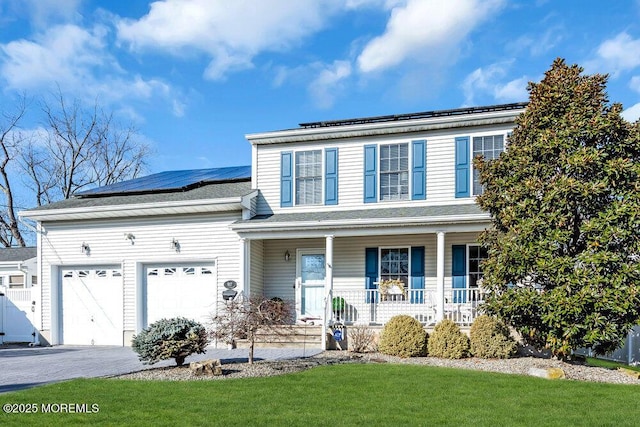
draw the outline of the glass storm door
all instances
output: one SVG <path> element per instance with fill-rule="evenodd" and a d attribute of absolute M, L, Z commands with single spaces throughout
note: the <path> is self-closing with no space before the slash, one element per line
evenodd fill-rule
<path fill-rule="evenodd" d="M 300 250 L 298 256 L 298 276 L 300 287 L 300 317 L 308 317 L 321 318 L 323 313 L 324 286 L 325 284 L 325 254 L 321 251 L 317 250 L 313 251 L 305 250 Z"/>

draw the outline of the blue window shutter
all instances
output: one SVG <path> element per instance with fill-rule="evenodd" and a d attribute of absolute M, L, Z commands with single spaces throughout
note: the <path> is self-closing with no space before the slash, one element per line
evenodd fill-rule
<path fill-rule="evenodd" d="M 289 207 L 293 206 L 293 152 L 281 152 L 281 207 Z"/>
<path fill-rule="evenodd" d="M 376 282 L 378 277 L 378 248 L 365 248 L 365 271 L 366 283 L 365 289 L 367 290 L 366 297 L 366 303 L 377 302 L 377 293 L 374 291 L 377 287 L 374 282 Z"/>
<path fill-rule="evenodd" d="M 364 203 L 373 203 L 377 202 L 377 145 L 364 145 Z"/>
<path fill-rule="evenodd" d="M 412 200 L 426 200 L 426 195 L 426 140 L 416 140 L 412 142 Z"/>
<path fill-rule="evenodd" d="M 455 140 L 455 197 L 458 198 L 470 197 L 470 156 L 469 137 L 457 137 Z"/>
<path fill-rule="evenodd" d="M 424 270 L 425 259 L 425 249 L 422 245 L 420 247 L 411 247 L 411 264 L 410 268 L 411 280 L 411 297 L 410 299 L 411 303 L 424 303 L 425 269 Z"/>
<path fill-rule="evenodd" d="M 466 245 L 452 245 L 452 277 L 453 299 L 453 303 L 462 303 L 466 302 L 466 293 L 464 289 L 466 288 Z M 456 290 L 461 289 L 463 290 Z"/>
<path fill-rule="evenodd" d="M 325 150 L 325 205 L 338 205 L 338 148 L 330 148 Z"/>

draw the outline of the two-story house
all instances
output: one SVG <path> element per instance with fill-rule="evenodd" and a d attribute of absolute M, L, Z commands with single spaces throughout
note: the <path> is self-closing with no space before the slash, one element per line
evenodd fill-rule
<path fill-rule="evenodd" d="M 482 191 L 472 160 L 477 155 L 495 159 L 504 149 L 506 138 L 526 104 L 513 104 L 301 124 L 299 128 L 246 135 L 253 148 L 251 167 L 166 172 L 91 190 L 65 201 L 22 212 L 22 217 L 37 221 L 39 275 L 42 279 L 41 325 L 42 337 L 52 344 L 129 344 L 132 335 L 160 317 L 180 315 L 206 322 L 207 316 L 216 310 L 228 280 L 236 282 L 241 295 L 257 294 L 295 301 L 297 320 L 325 325 L 336 320 L 348 323 L 384 324 L 393 314 L 408 313 L 428 325 L 446 317 L 461 323 L 470 323 L 483 296 L 478 288 L 484 251 L 475 243 L 477 235 L 490 224 L 489 215 L 478 208 L 473 197 Z M 386 287 L 392 278 L 397 286 Z"/>

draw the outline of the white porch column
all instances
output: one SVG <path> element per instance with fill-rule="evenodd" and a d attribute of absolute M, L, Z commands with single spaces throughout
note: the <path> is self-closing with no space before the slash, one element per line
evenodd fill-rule
<path fill-rule="evenodd" d="M 248 278 L 249 262 L 249 247 L 250 241 L 245 238 L 240 238 L 239 241 L 239 276 L 238 291 L 242 291 L 247 298 L 250 294 L 250 286 Z"/>
<path fill-rule="evenodd" d="M 436 322 L 443 320 L 444 316 L 444 276 L 445 254 L 445 232 L 439 231 L 437 234 L 437 249 L 436 254 L 437 258 L 436 263 L 436 285 L 437 283 L 436 292 Z"/>
<path fill-rule="evenodd" d="M 332 302 L 329 300 L 331 292 L 333 288 L 333 245 L 334 235 L 326 235 L 325 238 L 325 285 L 324 289 L 325 301 L 325 307 L 323 312 L 322 333 L 322 349 L 326 351 L 327 322 L 331 318 L 332 306 Z"/>

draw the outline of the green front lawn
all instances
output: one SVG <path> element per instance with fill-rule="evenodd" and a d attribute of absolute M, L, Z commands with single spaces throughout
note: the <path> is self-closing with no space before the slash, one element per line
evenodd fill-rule
<path fill-rule="evenodd" d="M 614 369 L 623 368 L 628 369 L 634 371 L 640 372 L 640 366 L 632 366 L 617 362 L 604 359 L 600 359 L 592 357 L 587 357 L 586 362 L 588 366 L 600 367 L 608 369 Z"/>
<path fill-rule="evenodd" d="M 415 425 L 498 426 L 637 425 L 640 406 L 640 387 L 569 381 L 553 381 L 530 377 L 410 365 L 379 364 L 347 365 L 314 368 L 304 372 L 276 377 L 215 381 L 159 382 L 107 379 L 77 380 L 0 395 L 0 403 L 29 404 L 58 403 L 97 404 L 100 412 L 88 414 L 53 413 L 21 414 L 0 414 L 0 425 L 62 425 L 90 423 L 94 425 L 186 425 L 270 425 L 301 426 L 358 425 Z"/>

